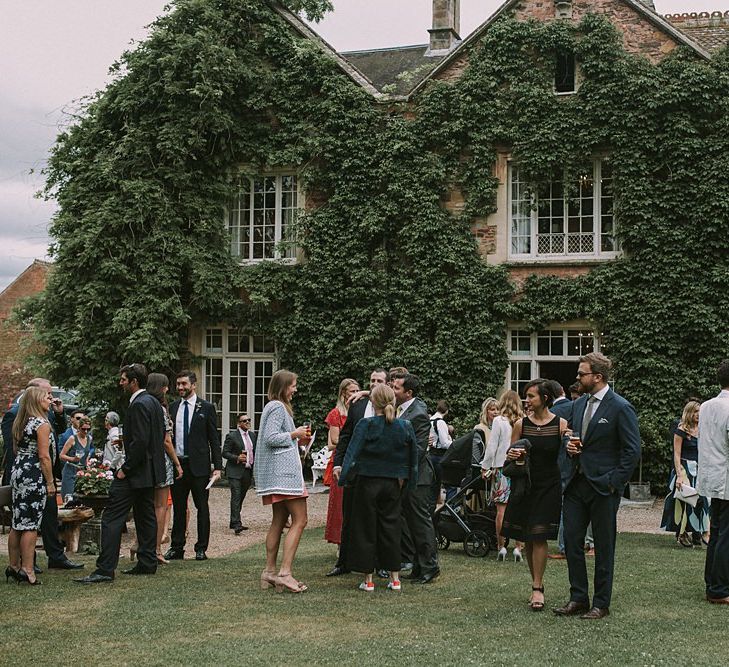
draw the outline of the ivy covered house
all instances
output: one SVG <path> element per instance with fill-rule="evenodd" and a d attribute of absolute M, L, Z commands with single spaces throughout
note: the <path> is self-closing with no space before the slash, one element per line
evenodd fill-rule
<path fill-rule="evenodd" d="M 665 429 L 688 394 L 711 394 L 715 361 L 728 354 L 729 288 L 729 117 L 729 13 L 662 16 L 641 0 L 508 0 L 474 33 L 461 40 L 458 0 L 435 0 L 428 44 L 336 54 L 293 10 L 321 13 L 327 2 L 268 3 L 263 0 L 180 0 L 139 49 L 124 56 L 117 80 L 90 106 L 84 119 L 60 139 L 49 166 L 49 191 L 62 205 L 53 230 L 58 240 L 54 289 L 63 294 L 81 283 L 81 303 L 99 303 L 94 327 L 79 328 L 49 351 L 50 371 L 95 393 L 108 392 L 116 364 L 141 359 L 170 372 L 184 364 L 199 371 L 201 393 L 218 405 L 223 430 L 234 425 L 237 412 L 261 413 L 269 376 L 280 365 L 300 372 L 299 411 L 316 420 L 323 416 L 341 377 L 360 377 L 372 364 L 406 364 L 426 380 L 426 399 L 449 398 L 463 424 L 471 423 L 484 397 L 541 375 L 571 383 L 580 354 L 603 349 L 616 360 L 618 389 L 638 406 L 649 467 L 659 479 L 668 460 Z M 75 316 L 47 299 L 41 312 L 49 334 Z M 77 238 L 95 239 L 79 262 Z"/>

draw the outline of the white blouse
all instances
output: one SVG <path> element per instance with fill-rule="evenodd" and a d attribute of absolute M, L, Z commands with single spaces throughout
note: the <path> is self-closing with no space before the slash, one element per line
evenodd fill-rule
<path fill-rule="evenodd" d="M 507 418 L 499 415 L 495 417 L 492 423 L 491 433 L 480 465 L 482 469 L 499 468 L 503 467 L 505 460 L 507 451 L 511 443 L 512 427 Z"/>

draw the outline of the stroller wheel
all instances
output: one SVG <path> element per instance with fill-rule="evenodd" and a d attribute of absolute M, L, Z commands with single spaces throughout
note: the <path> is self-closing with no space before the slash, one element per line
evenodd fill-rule
<path fill-rule="evenodd" d="M 464 550 L 469 557 L 485 557 L 490 551 L 491 545 L 489 535 L 483 531 L 477 530 L 468 534 L 464 540 Z"/>
<path fill-rule="evenodd" d="M 440 550 L 447 550 L 450 545 L 450 540 L 446 537 L 438 533 L 437 538 L 437 548 Z"/>

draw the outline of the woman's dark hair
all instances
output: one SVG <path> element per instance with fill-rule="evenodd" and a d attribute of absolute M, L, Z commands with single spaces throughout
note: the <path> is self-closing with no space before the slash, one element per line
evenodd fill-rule
<path fill-rule="evenodd" d="M 167 376 L 161 373 L 152 373 L 148 375 L 146 391 L 156 398 L 163 406 L 167 407 L 167 403 L 164 391 L 162 390 L 166 387 L 169 388 L 169 380 Z"/>
<path fill-rule="evenodd" d="M 545 380 L 540 377 L 529 382 L 524 388 L 524 397 L 526 397 L 527 390 L 533 387 L 536 389 L 544 404 L 547 408 L 551 407 L 555 398 L 554 391 L 549 381 Z"/>

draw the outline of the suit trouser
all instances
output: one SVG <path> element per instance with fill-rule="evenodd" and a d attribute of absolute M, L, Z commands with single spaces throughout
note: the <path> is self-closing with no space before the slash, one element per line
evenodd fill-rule
<path fill-rule="evenodd" d="M 430 484 L 424 484 L 404 492 L 402 500 L 403 517 L 408 526 L 414 548 L 413 573 L 424 575 L 432 572 L 438 568 L 437 550 L 435 533 L 430 508 L 432 493 Z"/>
<path fill-rule="evenodd" d="M 338 558 L 335 566 L 344 569 L 348 569 L 348 553 L 349 549 L 351 528 L 354 497 L 354 486 L 344 486 L 342 496 L 342 525 Z"/>
<path fill-rule="evenodd" d="M 185 536 L 187 520 L 187 504 L 189 495 L 192 494 L 194 504 L 197 510 L 197 541 L 194 547 L 195 551 L 201 550 L 206 551 L 209 543 L 210 527 L 210 517 L 208 501 L 209 491 L 205 488 L 209 481 L 209 477 L 194 477 L 191 472 L 189 462 L 186 460 L 181 462 L 184 473 L 180 479 L 176 479 L 172 487 L 173 515 L 173 523 L 171 545 L 172 549 L 179 551 L 184 550 L 186 540 Z"/>
<path fill-rule="evenodd" d="M 47 498 L 42 514 L 40 529 L 44 550 L 49 562 L 60 562 L 66 559 L 63 546 L 59 538 L 58 531 L 58 508 L 55 496 Z"/>
<path fill-rule="evenodd" d="M 139 488 L 132 488 L 128 480 L 115 478 L 112 483 L 109 493 L 109 501 L 103 512 L 101 522 L 101 551 L 96 563 L 96 572 L 108 576 L 113 576 L 118 565 L 122 533 L 129 510 L 133 509 L 138 545 L 137 557 L 141 568 L 153 572 L 157 570 L 156 545 L 156 537 L 157 525 L 154 504 L 154 491 L 153 487 Z"/>
<path fill-rule="evenodd" d="M 242 477 L 228 477 L 228 481 L 230 489 L 230 518 L 229 527 L 234 528 L 241 526 L 241 507 L 246 494 L 250 487 L 252 479 L 252 470 L 246 467 L 242 472 Z"/>
<path fill-rule="evenodd" d="M 707 595 L 711 598 L 720 598 L 729 597 L 729 501 L 712 497 L 710 509 L 710 539 L 706 554 L 705 571 L 704 575 Z"/>
<path fill-rule="evenodd" d="M 352 525 L 349 536 L 350 548 L 348 554 L 347 569 L 368 574 L 373 572 L 376 567 L 392 571 L 399 571 L 401 555 L 400 549 L 402 516 L 401 507 L 401 491 L 398 480 L 393 478 L 365 477 L 359 475 L 353 492 L 354 498 L 352 517 Z"/>
<path fill-rule="evenodd" d="M 599 494 L 582 474 L 578 474 L 570 483 L 564 493 L 563 512 L 565 549 L 568 565 L 570 585 L 570 601 L 589 604 L 589 591 L 584 546 L 588 526 L 592 521 L 595 552 L 595 565 L 593 607 L 606 608 L 610 606 L 612 591 L 616 537 L 616 519 L 621 497 L 615 493 L 606 496 Z"/>

